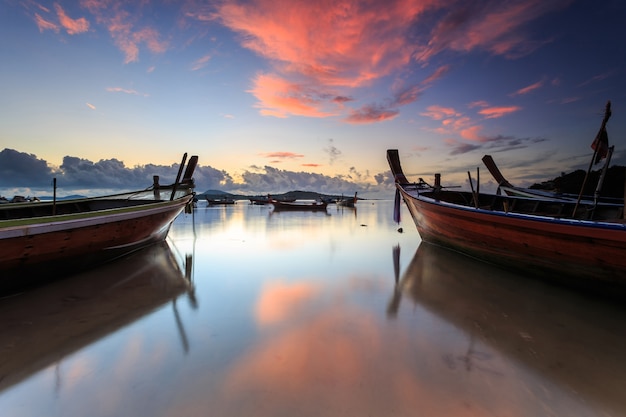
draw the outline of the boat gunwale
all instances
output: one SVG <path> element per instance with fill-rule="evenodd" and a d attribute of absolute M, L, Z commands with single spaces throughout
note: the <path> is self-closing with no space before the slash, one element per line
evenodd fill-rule
<path fill-rule="evenodd" d="M 173 200 L 157 200 L 153 201 L 145 200 L 133 200 L 136 201 L 145 201 L 144 203 L 130 206 L 110 208 L 56 215 L 51 215 L 17 219 L 0 220 L 0 239 L 11 237 L 23 236 L 24 233 L 16 234 L 12 234 L 8 232 L 23 231 L 25 227 L 29 227 L 27 235 L 34 234 L 38 234 L 32 229 L 43 228 L 49 229 L 38 233 L 42 233 L 56 230 L 56 225 L 60 228 L 66 228 L 73 223 L 76 223 L 73 228 L 82 227 L 88 225 L 88 221 L 92 219 L 98 219 L 98 223 L 108 223 L 120 220 L 123 215 L 138 213 L 142 216 L 154 214 L 152 211 L 158 212 L 172 207 L 183 206 L 189 203 L 193 197 L 191 193 Z M 97 197 L 86 201 L 103 200 L 108 200 L 103 197 Z M 133 218 L 133 215 L 126 218 Z"/>

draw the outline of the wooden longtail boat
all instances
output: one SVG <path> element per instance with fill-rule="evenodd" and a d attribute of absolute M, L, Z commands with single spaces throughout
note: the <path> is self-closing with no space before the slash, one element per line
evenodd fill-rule
<path fill-rule="evenodd" d="M 273 205 L 275 211 L 326 211 L 327 203 L 323 201 L 320 202 L 316 201 L 311 203 L 307 203 L 287 202 L 275 200 L 270 197 L 268 197 L 269 204 Z"/>
<path fill-rule="evenodd" d="M 156 242 L 164 240 L 174 219 L 192 202 L 194 195 L 193 173 L 197 164 L 197 156 L 192 156 L 181 180 L 187 154 L 181 162 L 175 184 L 161 187 L 156 176 L 153 185 L 145 190 L 105 196 L 57 201 L 7 204 L 0 205 L 0 291 L 9 292 L 36 283 L 64 276 L 70 273 L 114 259 Z"/>
<path fill-rule="evenodd" d="M 446 189 L 437 180 L 432 187 L 421 179 L 418 183 L 410 183 L 403 172 L 397 149 L 387 150 L 387 158 L 396 183 L 396 204 L 394 216 L 398 222 L 400 197 L 404 200 L 421 237 L 425 241 L 454 249 L 481 259 L 519 269 L 531 270 L 534 275 L 540 275 L 573 286 L 577 286 L 599 291 L 624 292 L 626 285 L 626 226 L 623 204 L 590 204 L 586 202 L 558 201 L 553 199 L 529 198 Z"/>
<path fill-rule="evenodd" d="M 349 207 L 354 207 L 357 202 L 357 194 L 356 191 L 354 197 L 348 198 L 344 198 L 343 196 L 339 199 L 338 199 L 336 203 L 338 206 Z"/>
<path fill-rule="evenodd" d="M 211 198 L 207 196 L 205 196 L 206 201 L 209 206 L 224 205 L 233 205 L 237 202 L 233 199 L 228 197 L 220 198 Z"/>

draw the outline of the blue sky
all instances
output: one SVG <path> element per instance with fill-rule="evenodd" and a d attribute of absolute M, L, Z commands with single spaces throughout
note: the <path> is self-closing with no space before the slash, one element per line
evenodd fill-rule
<path fill-rule="evenodd" d="M 174 177 L 183 152 L 199 155 L 200 165 L 196 177 L 199 191 L 214 188 L 251 194 L 301 189 L 376 197 L 393 196 L 385 155 L 386 148 L 399 148 L 407 174 L 429 178 L 441 172 L 444 184 L 467 186 L 467 171 L 481 167 L 481 189 L 488 189 L 490 178 L 480 159 L 491 153 L 509 181 L 523 186 L 588 166 L 592 151 L 589 147 L 600 125 L 606 101 L 612 100 L 613 115 L 607 126 L 609 141 L 616 149 L 612 163 L 626 165 L 622 143 L 626 129 L 626 42 L 626 4 L 621 1 L 524 0 L 516 1 L 406 0 L 334 1 L 296 0 L 123 2 L 114 0 L 57 1 L 0 0 L 0 195 L 44 193 L 56 176 L 62 191 L 90 194 L 106 189 L 141 188 L 150 184 L 152 174 Z"/>

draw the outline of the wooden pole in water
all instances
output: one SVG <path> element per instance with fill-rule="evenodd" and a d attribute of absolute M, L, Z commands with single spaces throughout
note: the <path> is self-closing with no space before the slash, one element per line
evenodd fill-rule
<path fill-rule="evenodd" d="M 476 192 L 474 191 L 473 182 L 471 176 L 470 171 L 467 171 L 469 181 L 471 189 L 472 195 L 473 195 L 474 203 L 475 208 L 478 208 L 478 202 Z"/>
<path fill-rule="evenodd" d="M 478 166 L 476 170 L 477 172 L 477 178 L 476 193 L 478 197 L 480 193 L 480 191 L 479 193 L 480 183 L 480 179 L 479 168 Z"/>
<path fill-rule="evenodd" d="M 52 215 L 56 215 L 56 194 L 57 182 L 56 178 L 57 177 L 53 178 L 53 202 L 52 211 Z"/>

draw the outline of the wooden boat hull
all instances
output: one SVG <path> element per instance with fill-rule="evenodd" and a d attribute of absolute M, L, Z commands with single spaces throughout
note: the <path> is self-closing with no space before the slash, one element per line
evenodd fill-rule
<path fill-rule="evenodd" d="M 0 290 L 7 291 L 45 279 L 62 276 L 73 271 L 79 270 L 114 259 L 159 241 L 164 240 L 173 221 L 191 201 L 193 196 L 189 195 L 176 200 L 156 202 L 144 205 L 69 215 L 63 215 L 52 218 L 42 217 L 40 223 L 0 228 L 0 263 L 2 271 Z"/>
<path fill-rule="evenodd" d="M 592 289 L 623 292 L 626 284 L 626 225 L 622 222 L 605 222 L 538 216 L 477 208 L 449 203 L 434 198 L 436 193 L 414 191 L 400 182 L 396 185 L 411 215 L 421 237 L 425 241 L 451 248 L 484 260 L 514 268 L 531 271 L 533 275 L 540 275 L 565 284 Z"/>
<path fill-rule="evenodd" d="M 0 208 L 0 292 L 11 292 L 35 284 L 66 276 L 71 273 L 120 257 L 157 242 L 164 240 L 174 219 L 186 208 L 193 204 L 195 186 L 192 176 L 199 158 L 194 155 L 190 159 L 183 175 L 187 155 L 185 152 L 175 182 L 167 186 L 160 186 L 158 176 L 154 176 L 154 184 L 145 190 L 99 197 L 71 199 L 58 201 L 4 204 Z"/>
<path fill-rule="evenodd" d="M 270 200 L 270 204 L 272 204 L 274 208 L 274 211 L 326 211 L 327 203 L 315 203 L 307 204 L 291 203 L 279 202 L 274 200 Z"/>

